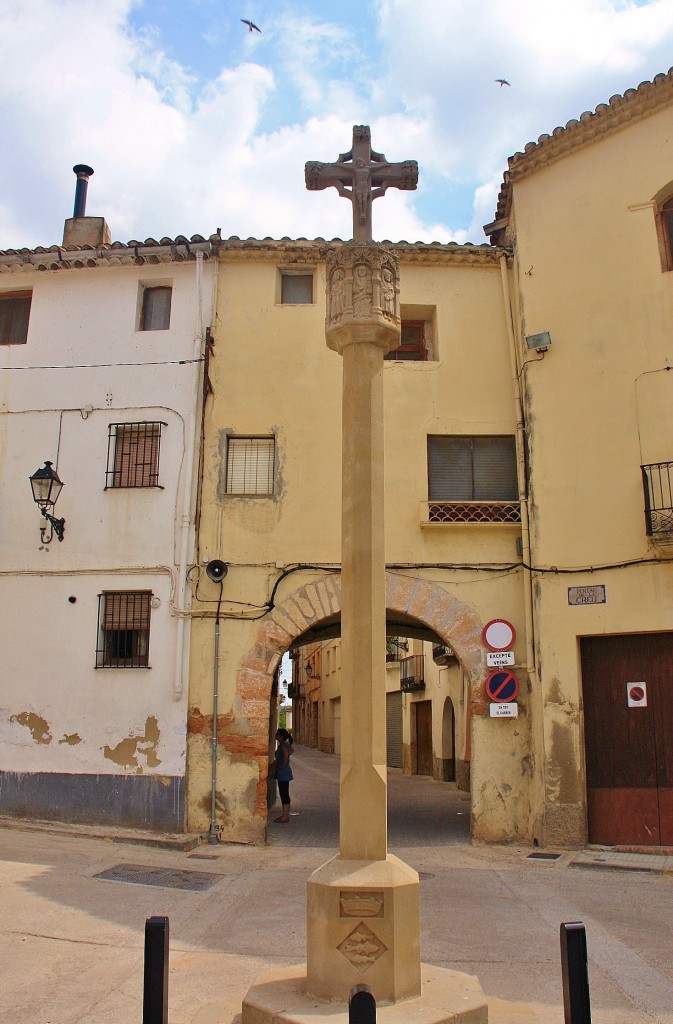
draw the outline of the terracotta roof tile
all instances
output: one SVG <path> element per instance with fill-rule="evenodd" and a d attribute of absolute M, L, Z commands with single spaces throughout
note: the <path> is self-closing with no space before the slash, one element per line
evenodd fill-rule
<path fill-rule="evenodd" d="M 160 241 L 149 237 L 143 242 L 135 239 L 125 242 L 115 241 L 107 245 L 58 246 L 0 250 L 0 274 L 104 266 L 141 265 L 188 261 L 196 258 L 196 251 L 202 251 L 206 257 L 216 258 L 218 253 L 225 259 L 289 259 L 295 262 L 313 262 L 324 259 L 329 252 L 346 244 L 341 239 L 271 238 L 258 239 L 253 237 L 242 239 L 236 235 L 224 240 L 219 232 L 207 238 L 201 235 L 186 236 L 180 235 L 175 238 L 162 237 Z M 475 265 L 495 263 L 502 255 L 509 256 L 509 251 L 487 243 L 417 242 L 385 240 L 384 244 L 394 249 L 405 262 Z"/>
<path fill-rule="evenodd" d="M 613 95 L 608 102 L 599 104 L 594 111 L 584 111 L 578 119 L 571 119 L 563 126 L 556 127 L 550 134 L 541 134 L 537 141 L 527 143 L 522 151 L 517 152 L 508 158 L 508 170 L 504 173 L 493 223 L 485 226 L 484 230 L 489 234 L 497 233 L 496 224 L 507 217 L 511 200 L 511 184 L 552 161 L 566 155 L 581 146 L 595 141 L 655 112 L 673 101 L 673 67 L 668 72 L 657 74 L 652 81 L 644 81 L 636 88 L 629 88 L 621 95 Z"/>

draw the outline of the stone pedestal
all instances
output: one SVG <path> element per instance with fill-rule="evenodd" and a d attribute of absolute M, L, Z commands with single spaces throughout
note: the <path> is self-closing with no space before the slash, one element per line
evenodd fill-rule
<path fill-rule="evenodd" d="M 335 857 L 320 868 L 309 879 L 307 893 L 307 926 L 308 934 L 307 991 L 320 998 L 347 1001 L 353 986 L 365 983 L 371 988 L 378 1002 L 395 1002 L 419 996 L 421 987 L 419 935 L 419 883 L 417 873 L 393 855 L 381 861 L 350 861 Z"/>
<path fill-rule="evenodd" d="M 527 1008 L 508 1004 L 500 1004 L 496 1012 L 489 1015 L 488 1004 L 477 978 L 462 973 L 423 965 L 420 992 L 416 998 L 395 1004 L 377 1004 L 376 1014 L 377 1024 L 489 1024 L 534 1024 L 536 1018 Z M 306 990 L 306 976 L 303 966 L 270 971 L 260 974 L 243 1001 L 242 1024 L 320 1024 L 348 1024 L 348 1003 L 340 1000 L 328 1002 L 309 995 Z"/>

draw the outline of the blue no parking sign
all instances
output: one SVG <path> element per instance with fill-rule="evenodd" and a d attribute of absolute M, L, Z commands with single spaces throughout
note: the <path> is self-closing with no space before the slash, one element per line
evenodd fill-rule
<path fill-rule="evenodd" d="M 514 701 L 518 695 L 520 686 L 519 681 L 516 675 L 507 669 L 497 669 L 490 674 L 487 679 L 485 685 L 487 695 L 492 702 L 503 703 Z"/>

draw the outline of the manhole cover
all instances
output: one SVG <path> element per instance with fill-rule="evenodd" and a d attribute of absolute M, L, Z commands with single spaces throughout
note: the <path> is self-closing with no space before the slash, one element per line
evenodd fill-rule
<path fill-rule="evenodd" d="M 120 882 L 144 885 L 149 885 L 183 890 L 202 891 L 207 889 L 221 879 L 221 875 L 210 872 L 151 867 L 145 865 L 119 864 L 94 876 L 101 879 Z"/>
<path fill-rule="evenodd" d="M 542 852 L 534 852 L 528 855 L 528 859 L 551 860 L 558 860 L 562 855 L 558 853 Z"/>

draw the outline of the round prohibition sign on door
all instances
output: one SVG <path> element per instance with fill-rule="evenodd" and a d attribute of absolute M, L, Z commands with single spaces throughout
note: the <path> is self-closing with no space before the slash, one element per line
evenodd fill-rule
<path fill-rule="evenodd" d="M 518 695 L 520 687 L 519 681 L 516 675 L 510 671 L 505 669 L 498 669 L 489 674 L 485 684 L 486 693 L 491 701 L 499 703 L 507 703 L 515 700 Z"/>

